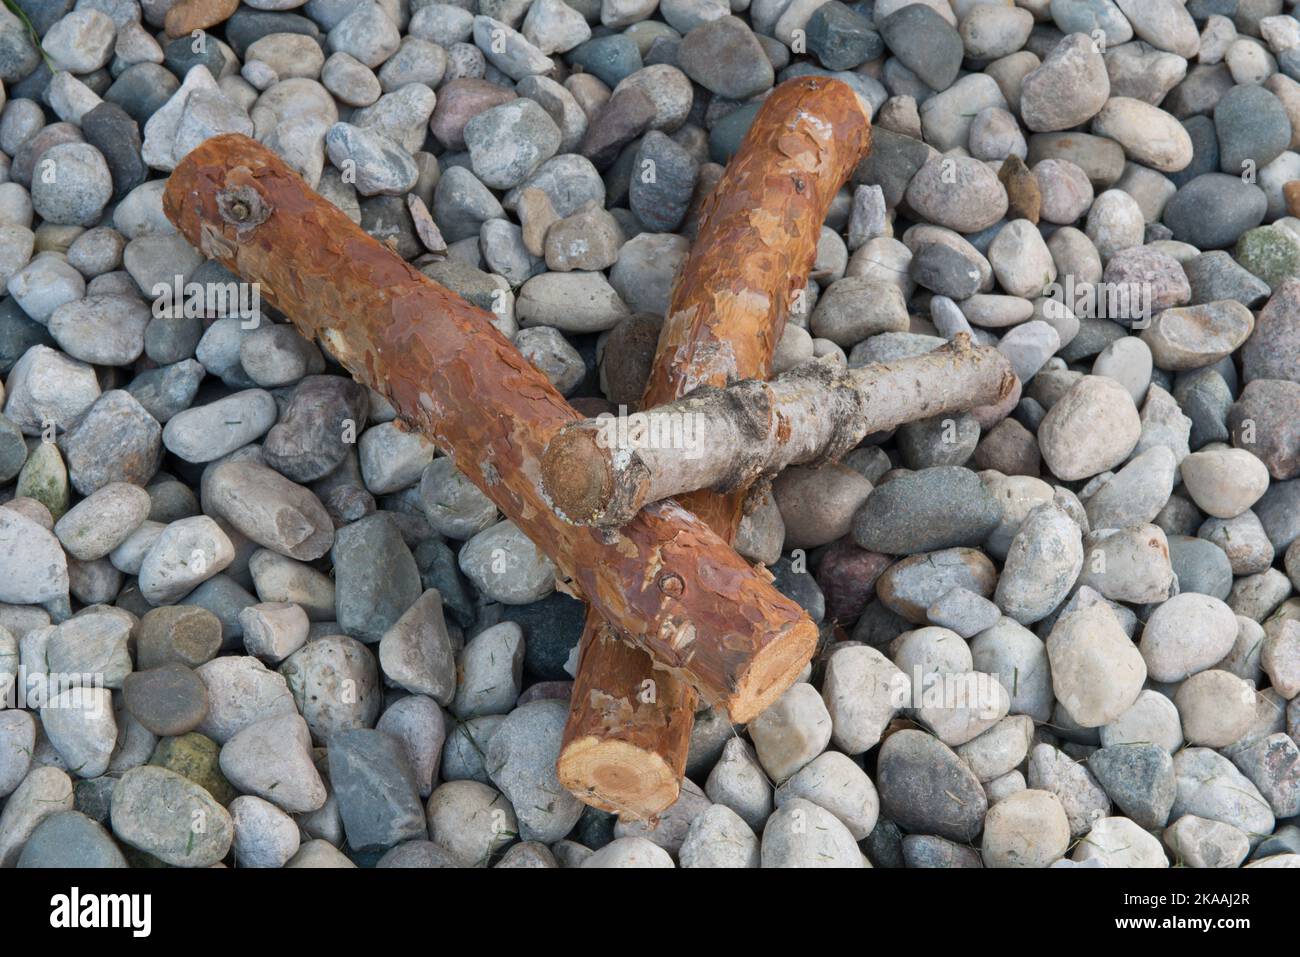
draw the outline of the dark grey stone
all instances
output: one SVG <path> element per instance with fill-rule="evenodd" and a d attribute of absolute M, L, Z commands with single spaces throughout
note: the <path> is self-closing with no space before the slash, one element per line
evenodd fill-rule
<path fill-rule="evenodd" d="M 34 829 L 23 848 L 16 864 L 17 868 L 101 869 L 129 867 L 127 860 L 104 826 L 81 812 L 73 810 L 59 812 L 44 818 Z"/>
<path fill-rule="evenodd" d="M 775 576 L 773 584 L 780 592 L 800 605 L 815 623 L 820 624 L 825 617 L 826 605 L 824 595 L 814 576 L 808 571 L 795 571 L 790 556 L 783 556 L 769 569 Z"/>
<path fill-rule="evenodd" d="M 1182 410 L 1193 422 L 1188 444 L 1193 452 L 1211 442 L 1226 442 L 1231 438 L 1227 425 L 1227 416 L 1233 402 L 1231 391 L 1221 375 L 1212 368 L 1204 368 L 1178 374 L 1172 394 Z"/>
<path fill-rule="evenodd" d="M 12 297 L 6 296 L 0 302 L 0 376 L 7 376 L 15 363 L 32 346 L 40 344 L 55 347 L 55 343 L 45 326 L 30 319 Z"/>
<path fill-rule="evenodd" d="M 179 88 L 180 82 L 172 72 L 160 64 L 145 62 L 132 65 L 121 73 L 104 95 L 105 101 L 117 104 L 132 118 L 142 126 Z"/>
<path fill-rule="evenodd" d="M 424 247 L 419 238 L 405 198 L 401 196 L 379 195 L 362 200 L 360 204 L 362 228 L 372 237 L 391 248 L 404 259 L 411 260 L 424 252 Z"/>
<path fill-rule="evenodd" d="M 971 842 L 980 832 L 988 805 L 983 787 L 968 766 L 951 750 L 930 734 L 917 730 L 901 730 L 888 737 L 880 747 L 877 766 L 877 784 L 882 812 L 907 832 L 931 834 L 961 842 Z"/>
<path fill-rule="evenodd" d="M 955 28 L 929 6 L 917 3 L 902 7 L 877 25 L 885 43 L 896 57 L 929 87 L 937 92 L 942 92 L 954 83 L 960 71 L 964 53 L 963 41 Z"/>
<path fill-rule="evenodd" d="M 578 644 L 583 631 L 586 614 L 586 604 L 560 592 L 555 592 L 541 600 L 527 604 L 501 607 L 501 619 L 519 624 L 524 634 L 524 666 L 529 674 L 541 681 L 562 681 L 572 678 L 563 668 L 572 650 Z"/>
<path fill-rule="evenodd" d="M 1141 827 L 1148 829 L 1164 828 L 1178 791 L 1172 757 L 1161 745 L 1145 743 L 1118 745 L 1097 750 L 1088 757 L 1087 766 L 1105 792 L 1125 814 Z"/>
<path fill-rule="evenodd" d="M 974 471 L 961 467 L 941 466 L 902 475 L 876 488 L 857 512 L 853 527 L 853 540 L 864 549 L 888 554 L 901 555 L 959 546 L 979 546 L 1002 519 L 1002 508 Z"/>
<path fill-rule="evenodd" d="M 295 388 L 287 406 L 276 425 L 267 433 L 263 445 L 263 454 L 268 465 L 295 482 L 306 483 L 321 479 L 340 466 L 365 425 L 369 407 L 369 395 L 364 387 L 348 378 L 334 375 L 312 375 L 302 379 Z M 346 441 L 350 434 L 353 442 Z"/>
<path fill-rule="evenodd" d="M 1259 225 L 1267 212 L 1267 197 L 1257 185 L 1245 183 L 1240 177 L 1221 173 L 1207 173 L 1180 187 L 1165 209 L 1162 220 L 1173 232 L 1175 240 L 1192 244 L 1203 250 L 1221 249 L 1235 244 L 1243 233 Z"/>
<path fill-rule="evenodd" d="M 248 7 L 241 7 L 224 23 L 225 39 L 242 60 L 248 46 L 265 36 L 277 33 L 293 33 L 307 35 L 319 41 L 321 37 L 320 27 L 307 17 L 295 13 L 259 11 Z"/>
<path fill-rule="evenodd" d="M 1220 171 L 1220 158 L 1218 137 L 1213 120 L 1209 116 L 1199 115 L 1183 119 L 1183 124 L 1193 144 L 1193 160 L 1184 170 L 1165 174 L 1179 188 L 1202 174 Z"/>
<path fill-rule="evenodd" d="M 969 298 L 980 290 L 981 277 L 978 264 L 949 245 L 938 243 L 931 243 L 924 246 L 914 254 L 910 266 L 910 277 L 923 288 L 958 301 Z"/>
<path fill-rule="evenodd" d="M 1276 552 L 1281 555 L 1295 539 L 1300 538 L 1300 478 L 1287 481 L 1273 482 L 1253 508 Z"/>
<path fill-rule="evenodd" d="M 17 477 L 28 457 L 28 450 L 22 430 L 6 416 L 0 414 L 0 483 L 9 481 Z"/>
<path fill-rule="evenodd" d="M 1226 599 L 1232 587 L 1233 576 L 1230 562 L 1225 552 L 1215 544 L 1200 538 L 1173 535 L 1168 537 L 1170 563 L 1178 579 L 1180 592 L 1191 592 L 1210 595 L 1221 600 Z"/>
<path fill-rule="evenodd" d="M 957 415 L 943 415 L 908 423 L 899 428 L 897 435 L 898 446 L 904 462 L 909 468 L 918 469 L 947 465 L 961 465 L 970 459 L 977 446 L 981 431 L 978 423 L 970 413 L 964 413 Z"/>
<path fill-rule="evenodd" d="M 711 160 L 715 162 L 725 164 L 736 151 L 753 122 L 762 104 L 751 103 L 734 110 L 713 125 L 709 132 L 709 151 Z"/>
<path fill-rule="evenodd" d="M 164 65 L 178 78 L 183 81 L 189 70 L 198 65 L 206 66 L 215 81 L 220 75 L 225 62 L 225 55 L 216 43 L 204 43 L 196 51 L 193 39 L 188 35 L 174 39 L 164 46 Z"/>
<path fill-rule="evenodd" d="M 631 172 L 628 195 L 630 208 L 647 230 L 654 232 L 672 232 L 678 229 L 687 213 L 699 174 L 699 164 L 687 150 L 662 132 L 653 130 L 644 135 L 637 151 Z"/>
<path fill-rule="evenodd" d="M 1270 286 L 1243 267 L 1226 251 L 1216 250 L 1202 254 L 1182 264 L 1189 282 L 1192 294 L 1191 305 L 1228 300 L 1234 300 L 1252 309 L 1266 300 L 1270 293 Z"/>
<path fill-rule="evenodd" d="M 104 824 L 109 820 L 112 795 L 118 779 L 107 776 L 101 777 L 77 780 L 74 787 L 74 809 L 97 823 Z"/>
<path fill-rule="evenodd" d="M 147 412 L 160 423 L 166 423 L 172 417 L 191 406 L 205 373 L 203 366 L 194 359 L 186 359 L 172 364 L 144 371 L 127 385 L 126 389 Z"/>
<path fill-rule="evenodd" d="M 441 846 L 427 840 L 412 840 L 396 845 L 382 855 L 373 866 L 377 868 L 425 869 L 432 868 L 465 868 L 469 865 Z"/>
<path fill-rule="evenodd" d="M 923 141 L 882 128 L 874 128 L 872 132 L 872 149 L 868 156 L 860 162 L 853 176 L 853 184 L 879 185 L 882 189 L 887 207 L 894 208 L 901 202 L 908 186 L 915 175 L 927 161 L 933 150 Z"/>
<path fill-rule="evenodd" d="M 640 51 L 634 40 L 622 33 L 616 33 L 603 36 L 594 37 L 577 46 L 566 54 L 570 63 L 597 77 L 612 88 L 625 78 L 643 67 Z"/>
<path fill-rule="evenodd" d="M 1240 177 L 1247 169 L 1247 163 L 1253 164 L 1252 171 L 1257 171 L 1270 163 L 1288 149 L 1292 133 L 1289 117 L 1281 101 L 1270 91 L 1259 85 L 1241 85 L 1229 90 L 1219 101 L 1214 110 L 1214 121 L 1219 141 L 1220 169 L 1227 174 Z"/>
<path fill-rule="evenodd" d="M 390 848 L 405 841 L 428 839 L 425 817 L 414 775 L 403 747 L 398 739 L 382 731 L 366 728 L 355 728 L 333 734 L 328 743 L 329 776 L 350 849 L 361 852 Z"/>
<path fill-rule="evenodd" d="M 1079 330 L 1075 337 L 1057 353 L 1061 358 L 1070 363 L 1092 358 L 1098 355 L 1111 343 L 1129 335 L 1128 329 L 1109 319 L 1090 317 L 1079 317 Z"/>
<path fill-rule="evenodd" d="M 460 571 L 455 555 L 447 545 L 436 537 L 431 537 L 420 543 L 415 550 L 414 557 L 420 572 L 422 588 L 436 588 L 441 596 L 444 610 L 462 629 L 474 625 L 477 613 L 466 583 Z"/>
<path fill-rule="evenodd" d="M 368 643 L 378 642 L 387 631 L 422 593 L 420 573 L 395 521 L 389 513 L 377 512 L 338 530 L 331 552 L 336 589 L 336 619 L 344 632 Z"/>
<path fill-rule="evenodd" d="M 879 34 L 871 28 L 871 21 L 838 0 L 831 0 L 817 9 L 809 20 L 806 28 L 808 48 L 826 68 L 834 70 L 850 70 L 866 62 L 879 58 L 884 53 L 884 43 Z"/>
<path fill-rule="evenodd" d="M 82 116 L 81 126 L 87 142 L 96 147 L 103 155 L 111 173 L 114 189 L 114 199 L 120 199 L 148 178 L 148 168 L 141 155 L 142 142 L 137 122 L 119 104 L 105 101 Z"/>
<path fill-rule="evenodd" d="M 934 869 L 967 868 L 983 868 L 981 854 L 972 848 L 932 835 L 909 835 L 904 837 L 901 844 L 903 859 L 907 868 L 930 868 Z"/>

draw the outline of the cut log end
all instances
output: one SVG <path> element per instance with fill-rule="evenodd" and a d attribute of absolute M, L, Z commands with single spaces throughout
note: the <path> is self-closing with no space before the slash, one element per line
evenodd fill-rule
<path fill-rule="evenodd" d="M 642 819 L 662 811 L 675 802 L 679 794 L 678 772 L 656 750 L 624 740 L 587 735 L 567 742 L 556 765 L 560 783 L 585 803 L 618 815 L 624 819 Z"/>
<path fill-rule="evenodd" d="M 574 524 L 588 524 L 593 516 L 602 510 L 613 491 L 614 481 L 610 460 L 606 450 L 600 449 L 595 433 L 584 429 L 567 429 L 560 432 L 549 444 L 542 461 L 543 490 L 557 512 Z"/>
<path fill-rule="evenodd" d="M 611 629 L 596 617 L 589 615 L 581 642 L 579 664 L 557 770 L 562 784 L 582 801 L 631 819 L 644 819 L 661 811 L 677 799 L 686 758 L 697 697 L 692 687 L 668 671 L 657 670 L 646 653 L 619 639 Z"/>
<path fill-rule="evenodd" d="M 819 636 L 818 627 L 806 619 L 797 623 L 779 640 L 770 642 L 760 650 L 739 682 L 736 691 L 726 703 L 730 719 L 737 724 L 746 724 L 764 711 L 794 683 L 815 652 Z"/>
<path fill-rule="evenodd" d="M 541 462 L 542 488 L 553 508 L 570 523 L 580 525 L 616 526 L 626 524 L 645 504 L 640 493 L 642 484 L 638 479 L 646 470 L 635 453 L 628 451 L 611 452 L 602 441 L 600 429 L 580 426 L 562 430 L 549 444 Z"/>

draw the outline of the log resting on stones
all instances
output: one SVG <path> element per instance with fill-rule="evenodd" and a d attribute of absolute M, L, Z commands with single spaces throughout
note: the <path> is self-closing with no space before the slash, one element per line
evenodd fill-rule
<path fill-rule="evenodd" d="M 676 281 L 643 402 L 646 408 L 671 401 L 702 385 L 721 387 L 741 378 L 766 378 L 787 316 L 812 267 L 822 224 L 835 195 L 870 147 L 870 117 L 846 83 L 805 76 L 782 84 L 767 98 L 720 182 L 705 203 L 696 240 Z M 579 664 L 558 769 L 561 782 L 584 802 L 629 818 L 644 818 L 661 811 L 678 799 L 697 702 L 693 689 L 659 670 L 642 650 L 618 640 L 590 610 L 581 642 Z M 701 492 L 680 501 L 729 542 L 737 530 L 745 495 L 741 487 L 724 494 Z"/>
<path fill-rule="evenodd" d="M 638 420 L 622 423 L 614 417 L 593 418 L 562 430 L 546 451 L 542 464 L 544 489 L 559 512 L 574 523 L 601 526 L 620 526 L 647 504 L 699 489 L 729 492 L 792 465 L 832 461 L 858 445 L 866 435 L 936 415 L 960 412 L 1006 399 L 1017 381 L 1010 363 L 994 348 L 973 346 L 965 333 L 927 355 L 851 369 L 839 368 L 828 359 L 809 362 L 769 382 L 748 380 L 720 389 L 703 386 L 685 398 L 642 412 Z"/>
<path fill-rule="evenodd" d="M 651 507 L 619 531 L 577 527 L 557 516 L 539 491 L 539 459 L 549 439 L 580 417 L 547 379 L 492 327 L 491 316 L 432 281 L 350 221 L 265 147 L 240 134 L 212 137 L 187 155 L 171 176 L 163 199 L 166 215 L 193 245 L 251 283 L 309 339 L 318 340 L 354 377 L 386 397 L 406 424 L 430 438 L 555 564 L 571 589 L 584 597 L 614 629 L 645 647 L 660 667 L 694 686 L 705 699 L 727 709 L 737 721 L 749 721 L 791 684 L 813 652 L 818 631 L 798 605 L 781 594 L 700 520 L 674 502 Z"/>

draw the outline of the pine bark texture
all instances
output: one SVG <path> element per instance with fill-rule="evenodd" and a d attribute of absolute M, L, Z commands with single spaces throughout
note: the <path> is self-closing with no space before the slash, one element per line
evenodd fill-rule
<path fill-rule="evenodd" d="M 737 379 L 766 378 L 794 297 L 803 289 L 814 259 L 822 225 L 834 197 L 870 146 L 870 120 L 853 90 L 839 81 L 807 77 L 785 82 L 771 93 L 703 210 L 697 238 L 675 284 L 643 403 L 646 408 L 672 401 L 701 386 L 724 386 Z M 653 816 L 676 800 L 685 767 L 697 700 L 692 688 L 659 670 L 646 653 L 610 634 L 594 610 L 588 613 L 559 769 L 561 782 L 584 802 L 634 818 Z M 723 495 L 705 491 L 680 500 L 729 542 L 740 520 L 745 491 L 739 487 Z"/>
<path fill-rule="evenodd" d="M 694 515 L 672 501 L 648 508 L 620 530 L 578 528 L 556 514 L 540 492 L 539 457 L 556 432 L 580 418 L 548 380 L 493 328 L 490 315 L 425 277 L 314 192 L 274 154 L 248 137 L 233 134 L 210 138 L 189 154 L 171 175 L 164 197 L 165 214 L 191 243 L 247 281 L 259 283 L 266 300 L 286 314 L 304 336 L 319 341 L 357 379 L 385 396 L 406 424 L 428 436 L 551 559 L 570 584 L 619 633 L 639 643 L 664 668 L 743 721 L 762 711 L 793 680 L 816 639 L 817 629 L 795 602 L 785 597 Z"/>

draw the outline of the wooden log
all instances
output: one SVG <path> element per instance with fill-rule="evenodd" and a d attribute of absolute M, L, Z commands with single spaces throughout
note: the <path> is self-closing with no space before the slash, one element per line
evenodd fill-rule
<path fill-rule="evenodd" d="M 742 721 L 759 713 L 793 681 L 813 649 L 818 631 L 805 614 L 696 517 L 674 502 L 647 509 L 619 531 L 576 527 L 556 515 L 539 491 L 539 460 L 548 440 L 579 417 L 548 380 L 491 326 L 491 316 L 433 282 L 366 233 L 311 189 L 274 154 L 246 136 L 225 135 L 209 139 L 187 155 L 171 176 L 164 195 L 165 213 L 190 242 L 260 290 L 309 339 L 318 339 L 355 378 L 384 395 L 406 423 L 429 437 L 556 565 L 562 575 L 616 630 L 641 644 L 657 661 Z"/>
<path fill-rule="evenodd" d="M 802 289 L 814 259 L 821 226 L 834 196 L 870 146 L 870 119 L 849 87 L 838 81 L 808 77 L 787 81 L 771 93 L 702 212 L 698 236 L 676 282 L 644 400 L 648 407 L 668 402 L 704 384 L 722 386 L 737 378 L 766 377 L 794 295 Z M 612 636 L 589 610 L 558 770 L 561 782 L 586 803 L 633 818 L 649 817 L 677 799 L 687 757 L 697 698 L 689 687 L 656 669 L 646 653 Z M 744 495 L 740 489 L 727 494 L 701 493 L 681 501 L 730 542 L 739 522 Z"/>
<path fill-rule="evenodd" d="M 870 433 L 941 414 L 959 412 L 1006 399 L 1017 382 L 1009 361 L 994 348 L 973 346 L 968 336 L 960 333 L 953 342 L 924 356 L 848 369 L 824 359 L 808 363 L 770 382 L 747 380 L 722 389 L 702 388 L 680 400 L 639 413 L 630 421 L 607 415 L 563 428 L 548 448 L 542 460 L 543 487 L 559 511 L 574 522 L 616 527 L 647 504 L 700 488 L 726 492 L 745 487 L 763 475 L 774 475 L 790 465 L 836 460 Z"/>

